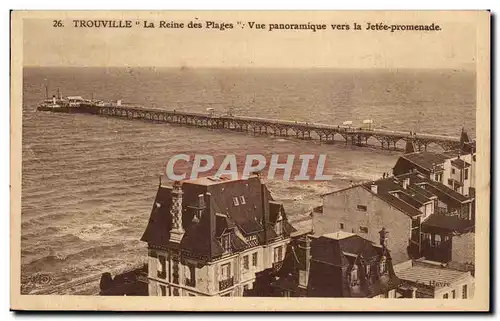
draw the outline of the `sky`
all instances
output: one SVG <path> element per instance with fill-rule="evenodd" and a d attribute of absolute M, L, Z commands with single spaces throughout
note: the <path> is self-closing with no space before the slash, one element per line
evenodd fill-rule
<path fill-rule="evenodd" d="M 183 12 L 140 13 L 134 12 L 123 13 L 114 12 L 112 17 L 101 12 L 74 12 L 61 18 L 65 27 L 53 28 L 54 16 L 34 16 L 23 19 L 23 66 L 49 66 L 66 67 L 70 66 L 117 67 L 205 67 L 324 68 L 441 68 L 474 69 L 476 59 L 476 23 L 477 15 L 457 12 L 430 13 L 392 12 L 287 12 Z M 235 29 L 222 31 L 217 29 L 146 29 L 135 25 L 129 29 L 73 28 L 72 19 L 112 19 L 118 20 L 151 21 L 158 25 L 161 20 L 187 23 L 191 20 L 200 21 L 205 27 L 205 20 L 233 23 Z M 366 29 L 367 23 L 429 24 L 438 23 L 443 30 L 436 32 L 415 32 L 353 31 L 354 21 Z M 308 23 L 327 24 L 327 31 L 294 30 L 268 31 L 269 23 Z M 253 30 L 248 27 L 249 21 L 266 24 L 266 30 Z M 351 30 L 332 31 L 330 24 L 349 24 Z M 247 25 L 244 29 L 237 25 L 237 20 Z"/>

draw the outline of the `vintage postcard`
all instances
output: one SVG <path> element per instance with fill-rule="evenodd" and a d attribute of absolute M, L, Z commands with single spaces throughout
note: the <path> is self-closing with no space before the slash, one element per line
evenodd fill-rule
<path fill-rule="evenodd" d="M 11 12 L 11 46 L 11 309 L 19 310 L 240 311 L 486 311 L 490 308 L 489 246 L 490 226 L 490 12 L 484 11 L 15 11 Z"/>

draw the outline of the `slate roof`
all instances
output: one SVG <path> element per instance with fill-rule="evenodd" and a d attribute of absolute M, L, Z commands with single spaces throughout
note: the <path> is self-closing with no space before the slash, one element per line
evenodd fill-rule
<path fill-rule="evenodd" d="M 474 221 L 459 218 L 457 215 L 447 215 L 433 214 L 422 224 L 422 228 L 423 232 L 427 232 L 431 230 L 442 230 L 450 232 L 461 233 L 468 232 L 474 228 Z"/>
<path fill-rule="evenodd" d="M 406 174 L 395 177 L 391 177 L 375 181 L 366 183 L 362 185 L 365 189 L 404 213 L 410 217 L 414 217 L 422 214 L 419 208 L 425 203 L 431 201 L 432 195 L 426 191 L 422 191 L 422 188 L 414 184 L 415 177 L 420 176 L 425 177 L 418 173 L 409 173 L 411 174 Z M 409 183 L 406 189 L 403 188 L 403 181 L 405 178 L 409 178 Z M 377 186 L 377 191 L 375 194 L 371 188 L 372 184 Z"/>
<path fill-rule="evenodd" d="M 471 201 L 472 199 L 457 192 L 443 184 L 429 179 L 420 175 L 416 175 L 413 181 L 417 184 L 424 183 L 426 190 L 434 194 L 441 200 L 444 202 L 449 199 L 462 203 Z"/>
<path fill-rule="evenodd" d="M 430 152 L 417 152 L 413 153 L 406 154 L 401 157 L 406 159 L 416 165 L 426 170 L 430 171 L 433 165 L 443 164 L 447 159 L 457 156 L 456 155 L 451 157 L 446 155 L 442 153 Z"/>
<path fill-rule="evenodd" d="M 357 235 L 350 233 L 330 233 L 312 240 L 311 249 L 311 268 L 309 276 L 309 284 L 311 287 L 311 295 L 316 296 L 373 297 L 395 288 L 399 285 L 400 281 L 393 271 L 390 253 L 387 249 Z M 345 271 L 349 271 L 350 266 L 363 262 L 378 262 L 381 256 L 385 256 L 387 260 L 388 273 L 374 278 L 367 278 L 358 289 L 346 290 L 343 288 L 343 284 L 345 276 Z M 326 282 L 325 278 L 330 278 L 333 277 L 337 279 Z"/>

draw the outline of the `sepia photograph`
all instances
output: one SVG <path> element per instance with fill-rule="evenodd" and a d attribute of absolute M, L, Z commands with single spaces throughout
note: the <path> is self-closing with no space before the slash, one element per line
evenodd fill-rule
<path fill-rule="evenodd" d="M 11 308 L 23 310 L 69 310 L 194 311 L 205 310 L 302 311 L 484 311 L 489 309 L 490 171 L 490 12 L 484 11 L 70 11 L 12 11 L 11 16 L 11 166 Z"/>

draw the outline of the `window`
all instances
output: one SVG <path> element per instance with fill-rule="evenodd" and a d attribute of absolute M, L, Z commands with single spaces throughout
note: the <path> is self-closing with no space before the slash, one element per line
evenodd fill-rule
<path fill-rule="evenodd" d="M 452 168 L 451 171 L 452 174 L 455 174 L 456 170 L 455 172 L 455 168 Z"/>
<path fill-rule="evenodd" d="M 357 205 L 357 210 L 361 211 L 365 211 L 366 213 L 367 209 L 367 206 L 365 205 Z"/>
<path fill-rule="evenodd" d="M 344 230 L 342 229 L 344 229 L 344 224 L 342 223 L 340 223 L 340 229 Z"/>
<path fill-rule="evenodd" d="M 166 277 L 166 260 L 165 256 L 160 256 L 162 255 L 158 256 L 159 264 L 157 273 L 157 277 L 165 279 Z"/>
<path fill-rule="evenodd" d="M 454 290 L 452 290 L 451 294 L 452 292 L 452 298 L 455 299 L 456 297 L 456 291 Z"/>
<path fill-rule="evenodd" d="M 379 270 L 380 274 L 384 274 L 386 271 L 386 257 L 384 256 L 382 256 L 380 262 L 379 266 Z"/>
<path fill-rule="evenodd" d="M 248 291 L 249 289 L 249 285 L 247 284 L 245 285 L 244 285 L 243 289 L 244 291 Z"/>
<path fill-rule="evenodd" d="M 369 276 L 371 271 L 371 267 L 370 264 L 366 264 L 365 271 L 367 277 Z"/>
<path fill-rule="evenodd" d="M 249 256 L 247 255 L 246 254 L 243 258 L 243 268 L 246 270 L 250 269 L 249 268 Z"/>
<path fill-rule="evenodd" d="M 238 197 L 233 197 L 233 202 L 234 206 L 238 206 L 239 204 Z"/>
<path fill-rule="evenodd" d="M 360 226 L 359 231 L 362 233 L 368 233 L 368 228 L 366 227 Z"/>
<path fill-rule="evenodd" d="M 258 262 L 258 253 L 256 252 L 252 254 L 252 266 L 255 267 L 257 266 Z"/>
<path fill-rule="evenodd" d="M 279 262 L 282 260 L 282 251 L 283 251 L 281 246 L 274 248 L 274 263 Z"/>
<path fill-rule="evenodd" d="M 467 285 L 463 285 L 462 290 L 462 299 L 467 299 Z"/>
<path fill-rule="evenodd" d="M 464 169 L 464 179 L 467 180 L 468 178 L 468 169 L 466 169 L 468 168 Z"/>
<path fill-rule="evenodd" d="M 448 299 L 448 293 L 444 293 L 446 294 L 443 294 L 443 299 Z"/>
<path fill-rule="evenodd" d="M 161 296 L 166 296 L 166 289 L 165 285 L 160 285 L 160 288 Z"/>
<path fill-rule="evenodd" d="M 291 297 L 291 291 L 285 290 L 283 292 L 283 297 Z"/>
<path fill-rule="evenodd" d="M 246 204 L 246 201 L 244 196 L 240 196 L 240 204 Z"/>
<path fill-rule="evenodd" d="M 228 263 L 221 266 L 221 274 L 222 280 L 226 280 L 230 278 L 231 274 L 231 263 Z"/>

